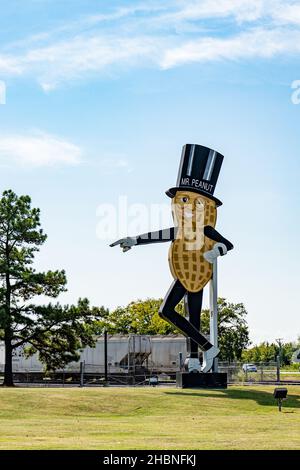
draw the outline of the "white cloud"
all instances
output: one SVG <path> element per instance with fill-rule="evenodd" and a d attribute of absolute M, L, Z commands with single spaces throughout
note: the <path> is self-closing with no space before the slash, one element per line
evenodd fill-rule
<path fill-rule="evenodd" d="M 169 68 L 185 63 L 222 60 L 240 60 L 259 57 L 275 57 L 280 54 L 299 54 L 300 14 L 299 2 L 279 0 L 203 0 L 169 0 L 162 6 L 161 2 L 153 1 L 130 7 L 119 7 L 107 13 L 95 12 L 78 18 L 56 28 L 4 46 L 0 52 L 0 76 L 29 76 L 40 84 L 45 91 L 49 91 L 64 83 L 93 76 L 114 75 L 126 68 L 148 67 Z"/>
<path fill-rule="evenodd" d="M 67 165 L 75 165 L 79 164 L 82 158 L 82 150 L 74 144 L 61 138 L 41 132 L 36 132 L 31 135 L 22 135 L 18 134 L 10 135 L 4 135 L 0 136 L 0 162 L 5 165 L 19 165 L 25 167 L 43 167 Z"/>
<path fill-rule="evenodd" d="M 292 24 L 299 25 L 300 23 L 300 5 L 298 4 L 281 4 L 281 1 L 280 4 L 273 11 L 272 15 L 274 19 L 281 23 L 286 24 Z"/>
<path fill-rule="evenodd" d="M 273 0 L 225 0 L 200 0 L 196 1 L 188 1 L 182 2 L 183 7 L 177 11 L 165 16 L 165 19 L 174 20 L 194 20 L 202 18 L 222 18 L 230 16 L 234 17 L 239 21 L 252 21 L 256 20 L 262 16 L 266 7 L 266 4 L 274 4 Z"/>
<path fill-rule="evenodd" d="M 139 61 L 150 60 L 155 54 L 157 47 L 156 41 L 149 37 L 129 38 L 119 38 L 96 35 L 91 36 L 81 35 L 66 41 L 62 41 L 47 47 L 39 48 L 31 50 L 20 60 L 24 68 L 34 71 L 41 85 L 46 91 L 56 87 L 59 83 L 69 80 L 77 79 L 88 74 L 93 74 L 102 72 L 110 66 L 126 64 L 131 66 L 136 65 Z"/>
<path fill-rule="evenodd" d="M 272 30 L 256 29 L 251 31 L 227 38 L 222 39 L 210 37 L 188 42 L 179 47 L 170 49 L 166 51 L 161 64 L 162 68 L 169 68 L 186 63 L 220 60 L 236 60 L 244 58 L 269 58 L 281 53 L 300 53 L 300 31 L 293 31 L 288 33 L 281 29 Z"/>
<path fill-rule="evenodd" d="M 19 75 L 23 72 L 19 58 L 17 57 L 9 56 L 11 55 L 0 54 L 0 74 L 3 75 Z"/>

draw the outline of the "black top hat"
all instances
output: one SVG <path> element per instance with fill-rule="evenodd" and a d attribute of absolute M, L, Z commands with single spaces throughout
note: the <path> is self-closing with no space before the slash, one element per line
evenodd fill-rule
<path fill-rule="evenodd" d="M 169 189 L 166 193 L 169 197 L 173 198 L 178 190 L 184 190 L 196 192 L 205 196 L 215 201 L 218 206 L 222 205 L 222 202 L 213 196 L 224 156 L 216 151 L 200 145 L 194 144 L 187 144 L 183 146 L 180 164 L 177 181 L 177 186 Z"/>

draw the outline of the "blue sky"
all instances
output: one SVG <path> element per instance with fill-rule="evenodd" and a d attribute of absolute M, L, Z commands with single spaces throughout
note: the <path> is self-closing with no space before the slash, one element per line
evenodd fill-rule
<path fill-rule="evenodd" d="M 43 226 L 49 237 L 35 263 L 39 269 L 66 268 L 69 291 L 60 300 L 74 303 L 79 296 L 88 296 L 92 303 L 112 307 L 125 304 L 133 299 L 164 296 L 172 280 L 167 263 L 168 244 L 136 248 L 125 254 L 97 236 L 99 206 L 106 203 L 117 206 L 119 196 L 127 196 L 128 204 L 167 205 L 171 202 L 163 192 L 175 184 L 182 144 L 198 143 L 218 150 L 226 155 L 215 194 L 224 202 L 218 213 L 218 230 L 235 244 L 235 250 L 220 260 L 219 294 L 235 302 L 243 301 L 247 309 L 252 341 L 296 338 L 300 331 L 297 289 L 299 280 L 299 148 L 300 106 L 292 102 L 292 83 L 300 78 L 300 2 L 273 0 L 236 1 L 230 0 L 119 2 L 69 0 L 65 1 L 29 0 L 25 2 L 13 0 L 1 7 L 0 28 L 0 79 L 6 84 L 6 105 L 0 105 L 0 147 L 1 189 L 11 188 L 20 194 L 30 194 L 34 205 L 41 208 Z M 146 220 L 141 224 L 141 231 L 160 228 L 158 221 Z M 120 227 L 120 237 L 127 234 L 125 225 Z"/>

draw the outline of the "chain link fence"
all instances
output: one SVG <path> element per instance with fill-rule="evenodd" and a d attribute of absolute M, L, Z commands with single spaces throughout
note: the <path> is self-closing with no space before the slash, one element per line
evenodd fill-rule
<path fill-rule="evenodd" d="M 276 362 L 262 363 L 255 363 L 250 364 L 238 363 L 219 362 L 219 372 L 226 372 L 228 377 L 228 383 L 249 383 L 273 383 L 280 382 L 280 368 L 278 368 L 278 364 Z"/>

